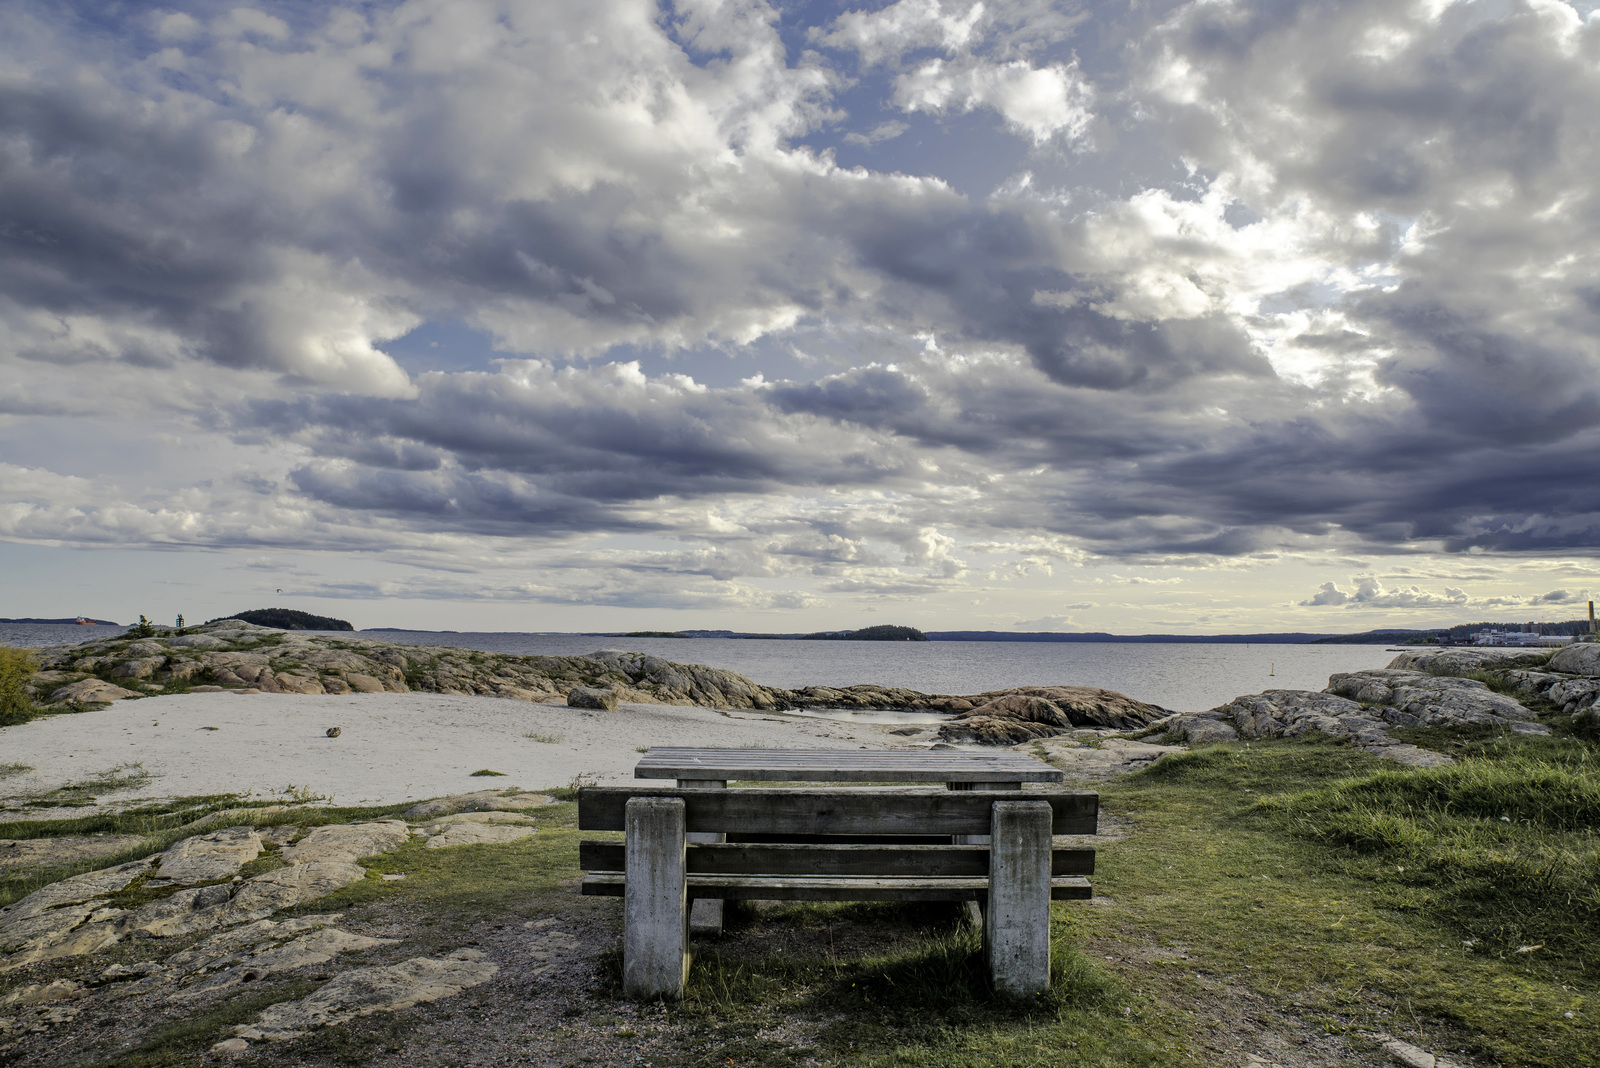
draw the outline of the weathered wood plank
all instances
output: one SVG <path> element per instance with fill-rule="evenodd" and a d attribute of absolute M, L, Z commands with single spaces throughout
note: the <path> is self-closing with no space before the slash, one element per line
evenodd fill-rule
<path fill-rule="evenodd" d="M 990 849 L 986 846 L 925 845 L 897 846 L 868 845 L 792 845 L 721 843 L 688 845 L 687 869 L 690 874 L 797 876 L 980 877 L 990 874 Z M 623 872 L 627 865 L 623 842 L 581 841 L 579 867 L 590 871 Z M 1051 851 L 1050 876 L 1084 876 L 1094 874 L 1095 850 L 1083 848 L 1064 848 Z"/>
<path fill-rule="evenodd" d="M 688 875 L 688 893 L 691 898 L 701 895 L 733 900 L 886 901 L 983 901 L 988 896 L 987 878 L 891 879 L 824 877 L 769 878 L 750 876 Z M 623 896 L 625 876 L 619 873 L 594 873 L 583 879 L 582 894 L 593 896 Z M 1089 900 L 1093 889 L 1084 878 L 1072 876 L 1051 879 L 1052 900 Z"/>
<path fill-rule="evenodd" d="M 699 779 L 737 779 L 749 781 L 1061 782 L 1064 773 L 1029 755 L 1013 752 L 987 753 L 911 750 L 743 749 L 655 747 L 647 751 L 635 767 L 637 778 Z"/>
<path fill-rule="evenodd" d="M 638 787 L 585 787 L 579 790 L 579 830 L 621 830 L 627 799 L 642 796 L 682 798 L 686 807 L 687 831 L 794 834 L 987 834 L 992 806 L 995 801 L 1043 801 L 1052 807 L 1052 834 L 1094 834 L 1097 826 L 1098 794 L 1087 791 L 1026 791 L 966 792 L 942 790 L 896 792 L 853 789 L 715 790 Z"/>

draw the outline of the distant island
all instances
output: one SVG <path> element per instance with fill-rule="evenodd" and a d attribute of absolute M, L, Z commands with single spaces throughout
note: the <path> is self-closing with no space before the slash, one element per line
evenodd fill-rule
<path fill-rule="evenodd" d="M 803 636 L 803 640 L 898 641 L 930 641 L 929 637 L 917 628 L 907 626 L 889 625 L 876 625 L 851 631 L 830 631 L 810 633 Z"/>
<path fill-rule="evenodd" d="M 347 621 L 286 608 L 268 608 L 240 612 L 207 621 L 212 624 L 223 619 L 238 619 L 259 626 L 288 630 L 313 631 L 354 631 L 354 627 Z"/>
<path fill-rule="evenodd" d="M 1588 619 L 1545 623 L 1476 622 L 1441 628 L 1387 628 L 1354 633 L 1304 632 L 1268 632 L 1237 634 L 1145 634 L 1127 635 L 1104 632 L 1049 632 L 974 630 L 922 631 L 914 627 L 881 625 L 861 629 L 804 633 L 770 633 L 697 629 L 595 634 L 599 637 L 651 637 L 792 640 L 846 640 L 1089 643 L 1403 645 L 1468 643 L 1476 632 L 1485 629 L 1533 631 L 1545 635 L 1576 635 L 1590 632 Z"/>
<path fill-rule="evenodd" d="M 111 621 L 95 619 L 84 617 L 58 618 L 33 618 L 0 618 L 0 624 L 88 624 L 114 626 L 122 625 Z"/>

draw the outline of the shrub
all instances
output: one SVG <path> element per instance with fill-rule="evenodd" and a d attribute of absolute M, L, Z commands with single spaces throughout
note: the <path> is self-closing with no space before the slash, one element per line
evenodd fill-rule
<path fill-rule="evenodd" d="M 0 725 L 11 725 L 27 722 L 35 713 L 28 686 L 29 680 L 39 670 L 39 665 L 26 650 L 0 645 Z"/>

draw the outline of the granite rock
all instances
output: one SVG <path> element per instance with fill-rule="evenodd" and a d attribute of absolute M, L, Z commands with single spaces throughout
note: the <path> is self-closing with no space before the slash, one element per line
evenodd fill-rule
<path fill-rule="evenodd" d="M 390 965 L 355 969 L 345 972 L 306 997 L 269 1006 L 252 1024 L 236 1027 L 236 1036 L 251 1041 L 278 1041 L 298 1037 L 316 1029 L 374 1013 L 394 1011 L 445 998 L 492 979 L 498 973 L 497 965 L 483 961 L 480 951 L 459 951 L 444 959 L 421 957 Z"/>
<path fill-rule="evenodd" d="M 1375 707 L 1375 714 L 1388 723 L 1403 726 L 1455 726 L 1479 724 L 1503 727 L 1522 733 L 1546 734 L 1549 729 L 1535 722 L 1535 714 L 1518 700 L 1495 692 L 1480 681 L 1407 670 L 1377 669 L 1331 675 L 1326 691 Z"/>
<path fill-rule="evenodd" d="M 1415 650 L 1400 653 L 1387 665 L 1388 669 L 1430 672 L 1442 675 L 1463 675 L 1486 670 L 1522 669 L 1539 667 L 1551 658 L 1550 649 L 1523 649 L 1511 647 L 1451 647 L 1421 646 Z"/>
<path fill-rule="evenodd" d="M 1583 642 L 1569 645 L 1557 651 L 1546 666 L 1548 671 L 1593 677 L 1600 676 L 1600 643 L 1590 642 Z"/>
<path fill-rule="evenodd" d="M 577 708 L 612 711 L 618 708 L 618 695 L 612 690 L 589 687 L 574 687 L 566 694 L 566 702 L 568 706 Z"/>

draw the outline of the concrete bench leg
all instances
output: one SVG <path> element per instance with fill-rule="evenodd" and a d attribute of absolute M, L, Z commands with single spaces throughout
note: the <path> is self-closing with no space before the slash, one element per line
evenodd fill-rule
<path fill-rule="evenodd" d="M 644 999 L 682 997 L 688 966 L 686 853 L 685 848 L 685 807 L 682 799 L 641 797 L 627 800 L 625 813 L 626 857 L 624 962 L 624 992 L 627 997 Z"/>
<path fill-rule="evenodd" d="M 1050 987 L 1050 880 L 1052 812 L 1047 801 L 998 801 L 992 807 L 988 906 L 984 913 L 985 949 L 994 986 L 1001 993 L 1017 996 L 1030 995 Z"/>

